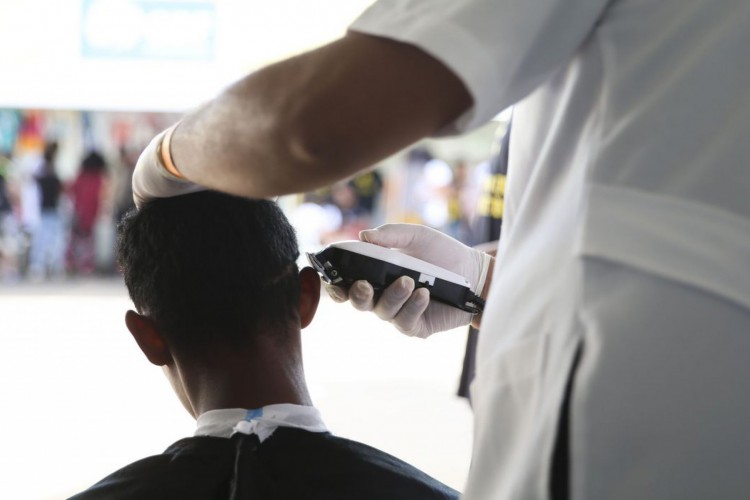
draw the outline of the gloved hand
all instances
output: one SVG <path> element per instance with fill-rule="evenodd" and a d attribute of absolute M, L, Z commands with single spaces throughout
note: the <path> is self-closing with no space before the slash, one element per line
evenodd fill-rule
<path fill-rule="evenodd" d="M 157 135 L 142 152 L 136 164 L 132 180 L 133 196 L 135 204 L 139 208 L 150 199 L 171 197 L 199 191 L 207 189 L 184 179 L 178 178 L 166 170 L 160 157 L 160 146 L 166 134 L 173 130 L 174 126 Z"/>
<path fill-rule="evenodd" d="M 358 281 L 352 284 L 348 291 L 335 285 L 325 285 L 329 294 L 337 303 L 349 300 L 357 310 L 372 311 L 379 317 L 394 324 L 399 331 L 407 335 L 425 338 L 434 333 L 470 324 L 472 314 L 436 301 L 430 303 L 428 290 L 424 288 L 415 289 L 415 283 L 411 278 L 403 276 L 395 281 L 375 300 L 373 287 L 365 281 Z M 482 290 L 476 290 L 483 273 L 487 272 L 489 260 L 483 252 L 473 249 L 442 233 L 426 226 L 411 224 L 387 224 L 374 229 L 362 231 L 359 236 L 360 240 L 397 250 L 461 275 L 467 279 L 476 293 L 480 294 Z"/>

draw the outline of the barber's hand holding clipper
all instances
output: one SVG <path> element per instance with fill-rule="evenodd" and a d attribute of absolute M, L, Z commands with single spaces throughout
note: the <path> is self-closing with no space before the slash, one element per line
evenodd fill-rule
<path fill-rule="evenodd" d="M 144 150 L 137 161 L 132 180 L 133 194 L 135 205 L 139 208 L 145 203 L 154 198 L 163 198 L 177 196 L 207 189 L 185 179 L 175 166 L 172 160 L 170 150 L 170 141 L 172 134 L 179 124 L 178 122 L 155 137 Z"/>
<path fill-rule="evenodd" d="M 365 281 L 356 281 L 348 290 L 334 285 L 325 285 L 329 294 L 337 303 L 349 300 L 356 309 L 373 312 L 380 318 L 393 324 L 398 330 L 407 335 L 425 338 L 434 333 L 470 324 L 477 325 L 480 319 L 472 314 L 435 301 L 431 302 L 428 290 L 424 288 L 415 288 L 415 282 L 409 277 L 401 277 L 384 290 L 377 300 L 372 286 Z M 360 240 L 397 250 L 463 276 L 472 284 L 474 292 L 484 299 L 489 288 L 489 281 L 495 260 L 486 253 L 473 249 L 434 229 L 425 226 L 412 224 L 386 224 L 375 229 L 361 231 Z"/>

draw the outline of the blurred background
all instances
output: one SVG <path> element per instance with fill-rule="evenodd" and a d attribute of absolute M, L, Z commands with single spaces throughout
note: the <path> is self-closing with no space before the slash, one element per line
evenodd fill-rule
<path fill-rule="evenodd" d="M 266 64 L 325 43 L 343 34 L 347 26 L 371 0 L 5 0 L 0 5 L 0 222 L 0 465 L 6 473 L 0 481 L 0 498 L 65 498 L 136 458 L 160 452 L 176 439 L 192 434 L 194 424 L 177 402 L 159 370 L 147 364 L 124 327 L 124 311 L 131 306 L 113 258 L 117 221 L 133 206 L 129 180 L 140 150 L 159 132 L 238 78 Z M 405 338 L 377 319 L 324 299 L 317 319 L 305 334 L 305 356 L 312 397 L 334 432 L 389 451 L 460 490 L 470 462 L 471 416 L 469 402 L 456 396 L 466 341 L 466 330 L 442 333 L 426 341 Z M 476 221 L 492 207 L 482 197 L 492 179 L 488 164 L 508 123 L 502 114 L 496 121 L 460 139 L 426 140 L 374 166 L 369 172 L 317 191 L 281 198 L 280 203 L 297 229 L 302 251 L 313 251 L 330 242 L 356 238 L 359 230 L 386 222 L 424 223 L 472 245 L 486 240 Z"/>

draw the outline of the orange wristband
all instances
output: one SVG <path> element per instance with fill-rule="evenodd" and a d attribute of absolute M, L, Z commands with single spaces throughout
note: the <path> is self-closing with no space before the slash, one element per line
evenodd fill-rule
<path fill-rule="evenodd" d="M 179 172 L 172 159 L 170 147 L 172 134 L 179 124 L 179 122 L 167 130 L 161 140 L 159 146 L 157 153 L 161 165 L 172 175 L 180 179 L 185 179 L 185 177 Z"/>

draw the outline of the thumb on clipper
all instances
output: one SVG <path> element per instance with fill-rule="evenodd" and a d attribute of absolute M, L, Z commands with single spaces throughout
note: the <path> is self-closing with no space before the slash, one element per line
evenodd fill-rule
<path fill-rule="evenodd" d="M 414 224 L 385 224 L 373 229 L 364 230 L 359 233 L 359 240 L 389 248 L 394 248 L 401 249 L 409 247 L 415 239 L 415 237 L 424 227 Z"/>

